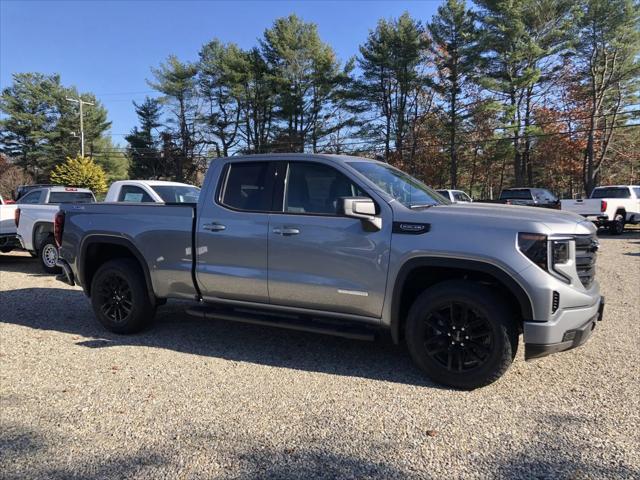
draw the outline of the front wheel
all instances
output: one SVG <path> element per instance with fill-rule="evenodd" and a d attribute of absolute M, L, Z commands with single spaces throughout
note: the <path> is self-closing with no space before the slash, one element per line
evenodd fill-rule
<path fill-rule="evenodd" d="M 127 259 L 115 259 L 104 263 L 95 274 L 91 283 L 91 300 L 95 315 L 102 325 L 111 332 L 122 334 L 128 334 L 140 331 L 148 325 L 155 315 L 155 308 L 149 297 L 143 272 L 135 260 Z"/>
<path fill-rule="evenodd" d="M 42 268 L 47 273 L 52 274 L 61 273 L 61 268 L 56 266 L 58 258 L 58 248 L 55 242 L 53 235 L 49 235 L 40 246 L 38 250 L 38 254 Z"/>
<path fill-rule="evenodd" d="M 505 373 L 511 364 L 517 351 L 518 335 L 515 319 L 504 305 L 504 301 L 485 286 L 471 282 L 454 280 L 441 283 L 426 290 L 416 299 L 409 312 L 405 327 L 405 337 L 410 354 L 417 365 L 430 377 L 439 383 L 457 388 L 469 390 L 487 385 L 495 381 Z"/>

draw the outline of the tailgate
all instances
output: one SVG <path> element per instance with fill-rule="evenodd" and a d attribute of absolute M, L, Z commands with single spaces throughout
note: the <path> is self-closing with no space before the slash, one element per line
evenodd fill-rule
<path fill-rule="evenodd" d="M 567 211 L 579 214 L 585 216 L 593 216 L 601 214 L 601 200 L 597 199 L 579 199 L 575 200 L 561 200 L 561 209 Z"/>

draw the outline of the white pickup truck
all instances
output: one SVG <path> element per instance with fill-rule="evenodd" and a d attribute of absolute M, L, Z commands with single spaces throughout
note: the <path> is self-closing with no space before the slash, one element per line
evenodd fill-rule
<path fill-rule="evenodd" d="M 200 189 L 192 185 L 182 183 L 156 180 L 125 180 L 113 182 L 108 191 L 104 201 L 107 203 L 117 202 L 138 203 L 197 203 Z"/>
<path fill-rule="evenodd" d="M 20 244 L 17 238 L 17 234 L 15 222 L 15 216 L 16 204 L 10 204 L 4 200 L 0 194 L 0 252 L 7 253 L 16 248 L 20 248 Z"/>
<path fill-rule="evenodd" d="M 15 223 L 17 227 L 17 236 L 23 248 L 28 251 L 34 256 L 38 256 L 45 273 L 56 273 L 60 270 L 56 265 L 58 254 L 57 247 L 53 238 L 54 226 L 54 217 L 60 208 L 60 204 L 91 203 L 96 202 L 95 197 L 91 190 L 73 187 L 56 186 L 37 188 L 32 190 L 20 197 L 16 203 Z"/>
<path fill-rule="evenodd" d="M 561 200 L 561 209 L 582 215 L 599 227 L 607 227 L 612 234 L 619 235 L 623 233 L 625 224 L 635 224 L 640 223 L 640 186 L 634 185 L 616 185 L 612 186 L 602 186 L 594 189 L 589 199 Z"/>

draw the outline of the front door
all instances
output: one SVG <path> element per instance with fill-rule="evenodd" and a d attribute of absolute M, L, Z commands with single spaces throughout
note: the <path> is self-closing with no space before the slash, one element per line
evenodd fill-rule
<path fill-rule="evenodd" d="M 342 216 L 339 212 L 340 197 L 368 195 L 365 191 L 343 173 L 325 164 L 302 161 L 290 161 L 288 167 L 281 213 L 271 214 L 269 225 L 269 245 L 268 250 L 270 303 L 276 304 L 380 318 L 386 286 L 392 223 L 388 206 L 383 204 L 383 230 L 375 231 L 367 228 L 361 220 Z"/>
<path fill-rule="evenodd" d="M 203 297 L 207 300 L 226 299 L 268 303 L 267 272 L 267 247 L 269 220 L 272 198 L 274 168 L 272 162 L 259 161 L 255 162 L 234 162 L 214 167 L 221 170 L 212 174 L 219 174 L 221 181 L 215 191 L 207 191 L 208 199 L 204 202 L 198 219 L 196 244 L 197 278 Z"/>

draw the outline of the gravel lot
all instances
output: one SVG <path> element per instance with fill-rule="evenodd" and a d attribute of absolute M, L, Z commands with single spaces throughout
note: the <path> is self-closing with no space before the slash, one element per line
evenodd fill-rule
<path fill-rule="evenodd" d="M 94 320 L 89 303 L 81 292 L 40 273 L 38 262 L 19 252 L 0 257 L 0 478 L 21 478 L 413 478 L 506 477 L 531 478 L 640 478 L 640 229 L 618 237 L 602 236 L 598 275 L 607 303 L 605 317 L 587 346 L 525 364 L 522 348 L 511 370 L 498 383 L 469 393 L 440 388 L 421 376 L 404 350 L 386 341 L 369 343 L 226 322 L 196 320 L 182 313 L 184 304 L 172 303 L 160 309 L 155 327 L 141 335 L 122 337 L 106 333 Z"/>

